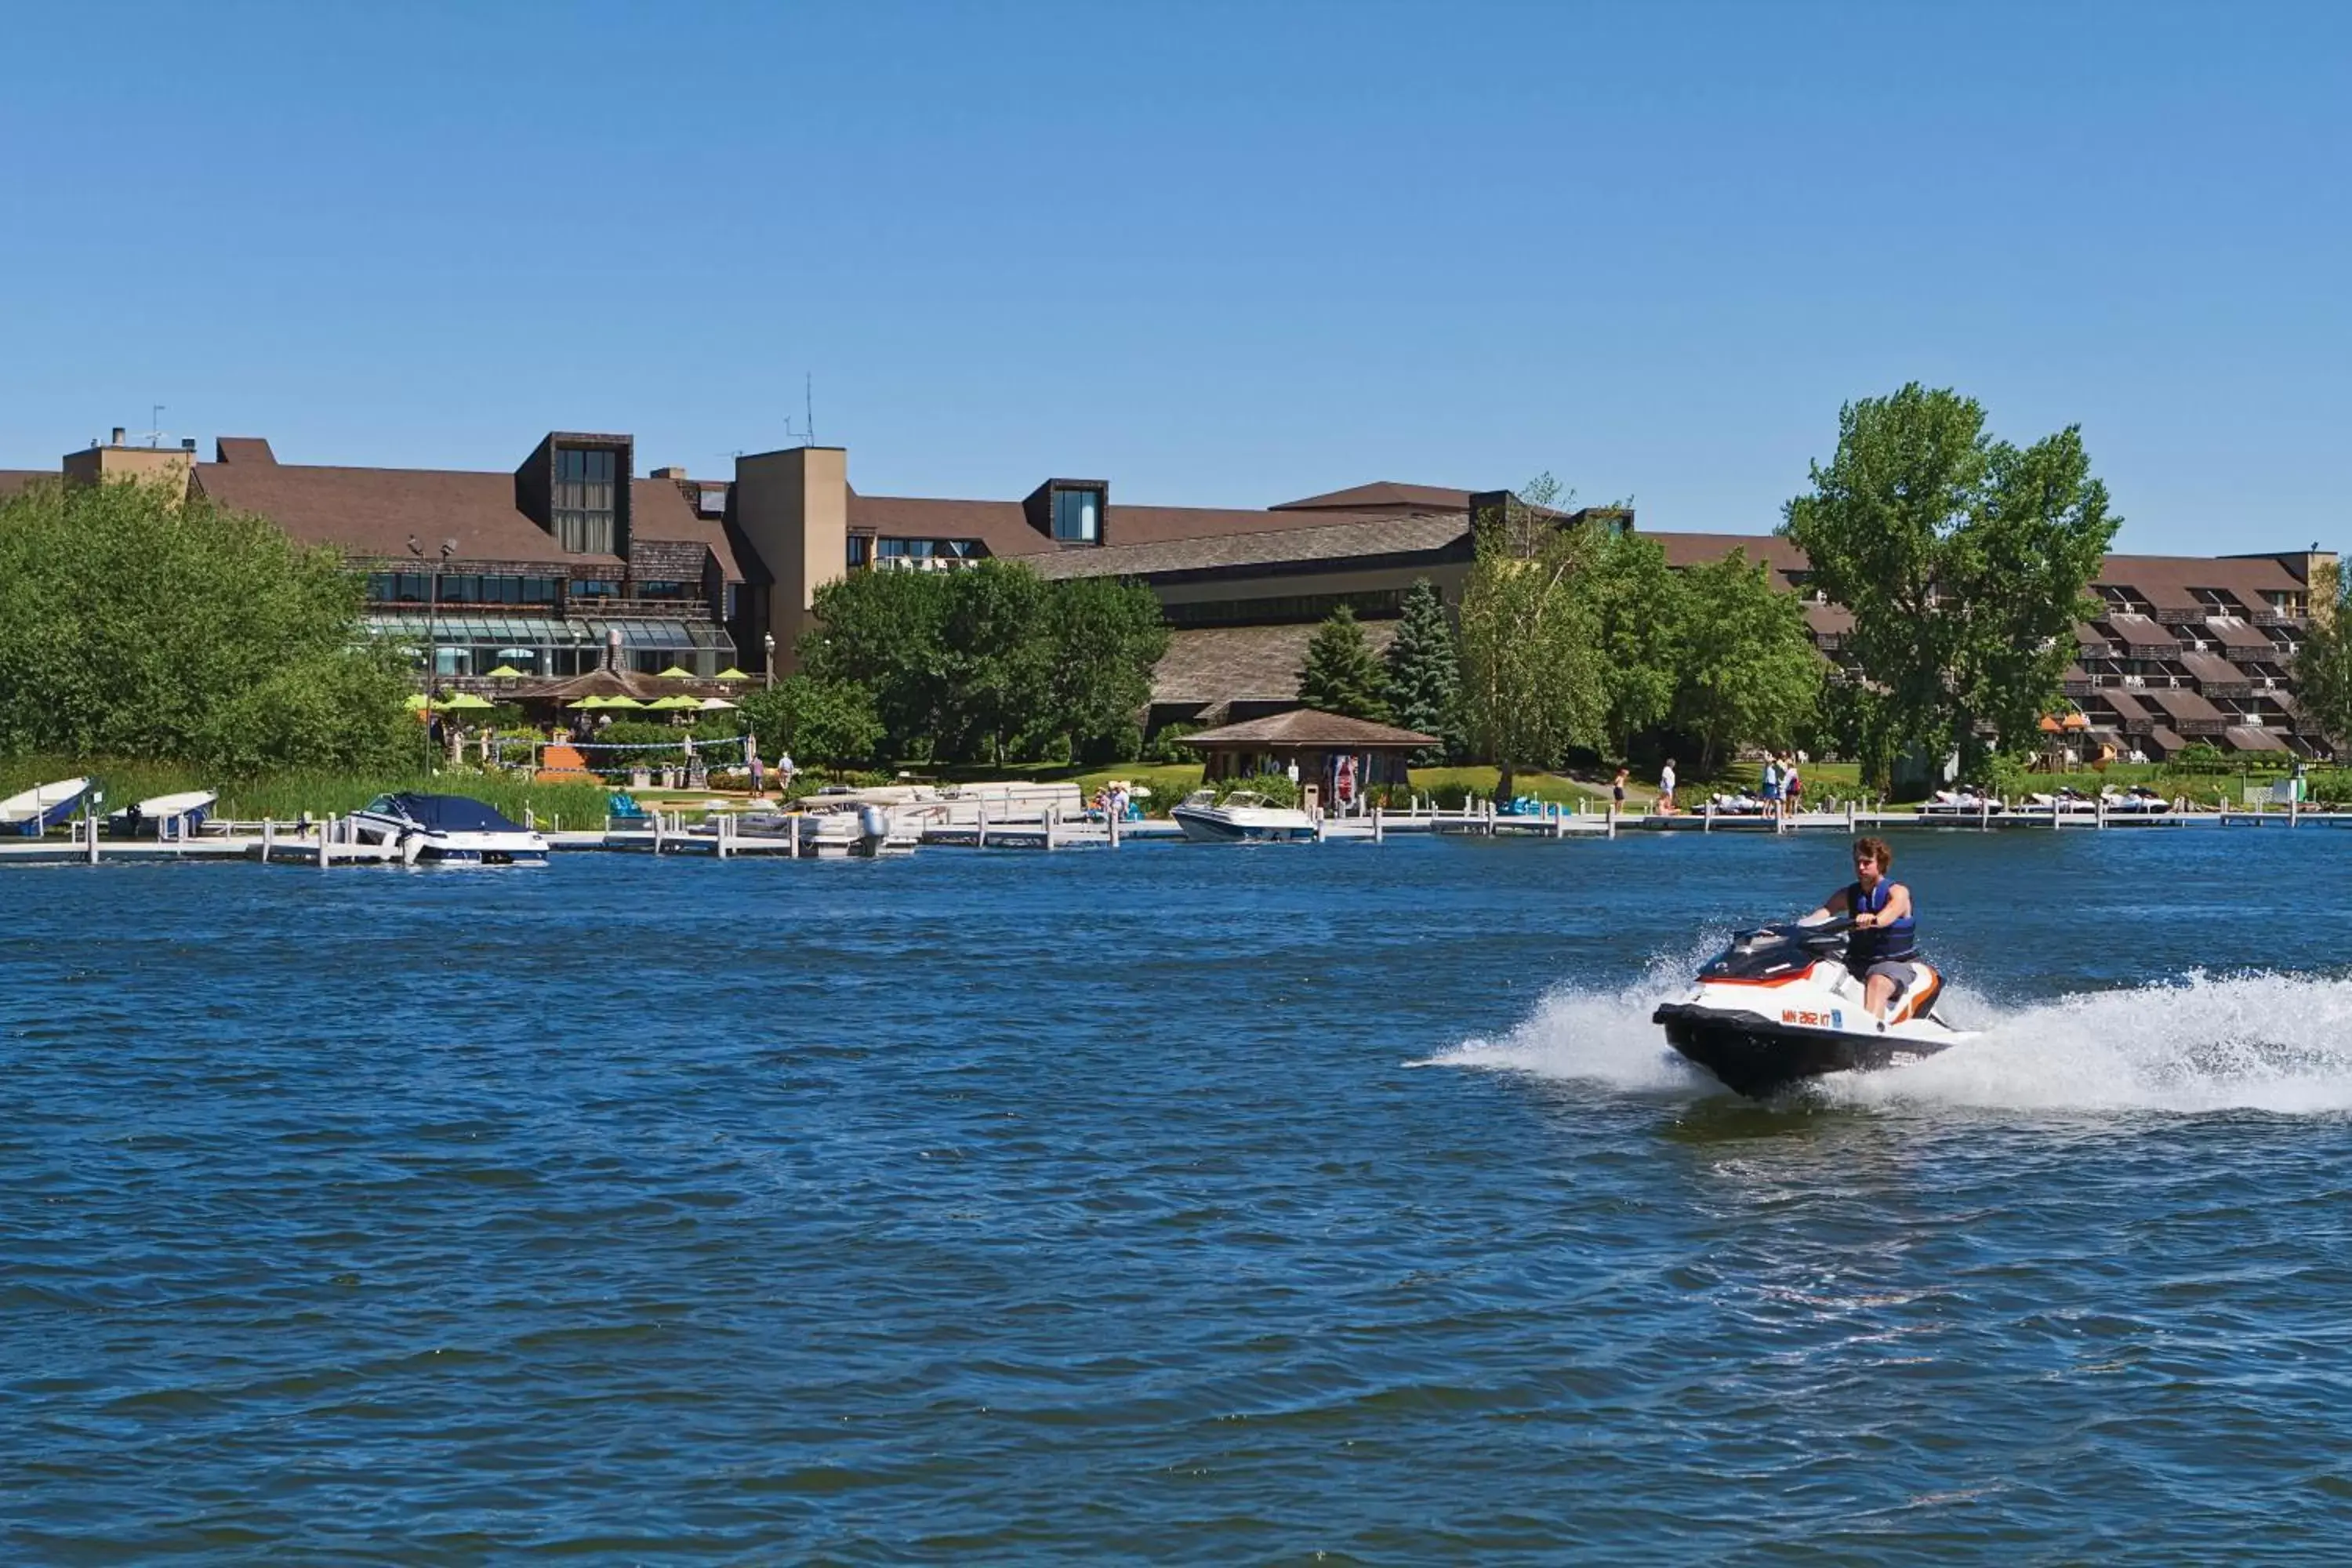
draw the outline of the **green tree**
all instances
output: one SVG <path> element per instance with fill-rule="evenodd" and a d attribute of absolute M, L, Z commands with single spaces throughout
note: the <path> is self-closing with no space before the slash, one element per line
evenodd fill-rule
<path fill-rule="evenodd" d="M 1045 607 L 1045 634 L 1048 646 L 1046 700 L 1050 727 L 1066 738 L 1074 759 L 1097 764 L 1132 760 L 1142 747 L 1141 719 L 1150 701 L 1152 669 L 1166 652 L 1171 637 L 1155 595 L 1139 582 L 1105 578 L 1077 578 L 1051 584 Z"/>
<path fill-rule="evenodd" d="M 2352 575 L 2338 569 L 2313 581 L 2312 617 L 2294 663 L 2297 700 L 2303 711 L 2317 722 L 2342 756 L 2352 744 Z"/>
<path fill-rule="evenodd" d="M 1427 578 L 1416 579 L 1404 597 L 1402 620 L 1385 656 L 1386 687 L 1393 721 L 1406 729 L 1440 737 L 1441 745 L 1413 754 L 1415 765 L 1436 765 L 1459 750 L 1458 706 L 1460 690 L 1459 656 L 1453 629 L 1439 595 Z"/>
<path fill-rule="evenodd" d="M 407 686 L 398 652 L 362 635 L 362 581 L 334 551 L 299 545 L 272 523 L 162 486 L 116 482 L 85 488 L 40 482 L 0 505 L 0 751 L 185 761 L 239 773 L 282 767 L 363 768 L 396 766 L 418 756 L 417 726 L 400 705 Z"/>
<path fill-rule="evenodd" d="M 1351 609 L 1343 603 L 1333 609 L 1310 639 L 1297 689 L 1298 699 L 1309 708 L 1359 719 L 1386 723 L 1390 713 L 1384 695 L 1385 675 Z"/>
<path fill-rule="evenodd" d="M 839 771 L 873 760 L 887 733 L 869 689 L 854 681 L 823 679 L 798 673 L 742 699 L 742 709 L 763 756 L 773 760 L 790 751 L 797 763 L 813 763 Z"/>
<path fill-rule="evenodd" d="M 1782 531 L 1809 555 L 1815 585 L 1855 616 L 1847 644 L 1877 696 L 1867 706 L 1866 763 L 1880 774 L 1896 752 L 1915 746 L 1935 759 L 1957 751 L 1965 777 L 1987 778 L 1993 754 L 1983 731 L 2003 750 L 2032 746 L 2039 717 L 2058 703 L 2074 622 L 2093 611 L 2084 595 L 2118 523 L 2074 426 L 2021 448 L 1989 437 L 1981 405 L 1949 390 L 1927 390 L 1915 382 L 1888 397 L 1865 399 L 1842 408 L 1838 448 L 1829 466 L 1812 466 L 1812 492 L 1788 502 Z"/>
<path fill-rule="evenodd" d="M 1677 724 L 1701 742 L 1698 774 L 1710 775 L 1717 761 L 1743 742 L 1786 748 L 1812 722 L 1823 670 L 1799 599 L 1775 587 L 1766 563 L 1748 564 L 1742 551 L 1688 570 L 1682 580 L 1685 605 L 1675 715 Z"/>
<path fill-rule="evenodd" d="M 1591 611 L 1570 580 L 1591 555 L 1591 530 L 1560 528 L 1551 508 L 1561 489 L 1546 474 L 1499 508 L 1474 521 L 1476 557 L 1465 586 L 1460 626 L 1463 730 L 1471 747 L 1497 765 L 1499 795 L 1509 796 L 1517 770 L 1556 766 L 1569 747 L 1599 740 L 1605 699 Z"/>
<path fill-rule="evenodd" d="M 1032 737 L 1045 725 L 1051 647 L 1042 632 L 1048 587 L 1026 564 L 991 559 L 948 574 L 948 608 L 942 626 L 943 658 L 937 740 L 940 752 L 958 760 L 1003 763 L 1016 738 Z"/>
<path fill-rule="evenodd" d="M 1656 540 L 1631 532 L 1598 534 L 1591 542 L 1591 557 L 1572 581 L 1591 616 L 1601 655 L 1601 676 L 1604 705 L 1601 729 L 1613 753 L 1625 756 L 1633 735 L 1664 722 L 1674 711 L 1679 679 L 1680 638 L 1684 618 L 1682 581 L 1668 565 L 1663 546 Z"/>
<path fill-rule="evenodd" d="M 813 604 L 815 624 L 796 644 L 802 672 L 822 681 L 851 681 L 867 689 L 885 736 L 876 750 L 895 758 L 912 754 L 938 734 L 948 658 L 946 642 L 950 594 L 949 575 L 936 573 L 874 570 L 856 572 L 817 588 Z"/>

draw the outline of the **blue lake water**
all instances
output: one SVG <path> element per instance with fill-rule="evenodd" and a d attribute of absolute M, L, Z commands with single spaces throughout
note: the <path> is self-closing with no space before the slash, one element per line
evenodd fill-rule
<path fill-rule="evenodd" d="M 1647 1012 L 1736 921 L 1803 910 L 1844 877 L 1843 840 L 1726 837 L 924 854 L 880 865 L 565 858 L 541 872 L 76 867 L 0 874 L 0 1559 L 68 1563 L 1174 1560 L 1814 1562 L 2312 1561 L 2352 1536 L 2352 833 L 2147 830 L 1900 837 L 1897 864 L 1980 1044 L 1779 1107 L 1727 1098 L 1664 1054 Z"/>

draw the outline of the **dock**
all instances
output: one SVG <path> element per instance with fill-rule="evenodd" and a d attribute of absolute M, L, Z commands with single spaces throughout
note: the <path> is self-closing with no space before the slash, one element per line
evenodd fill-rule
<path fill-rule="evenodd" d="M 1420 801 L 1405 808 L 1374 807 L 1360 815 L 1322 816 L 1314 826 L 1313 841 L 1380 843 L 1395 835 L 1548 839 L 1611 839 L 1631 834 L 1843 835 L 1892 832 L 2063 832 L 2214 828 L 2352 828 L 2352 811 L 2308 809 L 2296 803 L 2269 806 L 2140 813 L 2021 806 L 1923 813 L 1858 803 L 1780 816 L 1700 809 L 1671 814 L 1623 814 L 1605 803 L 1552 805 L 1532 812 L 1507 812 L 1486 801 L 1447 808 Z M 880 837 L 864 836 L 857 816 L 836 814 L 814 833 L 748 831 L 728 813 L 690 824 L 680 812 L 608 820 L 594 828 L 542 828 L 550 851 L 565 856 L 591 852 L 785 859 L 889 857 L 931 848 L 1053 851 L 1079 847 L 1117 849 L 1127 844 L 1186 842 L 1179 826 L 1164 818 L 1106 821 L 1097 815 L 1065 815 L 1056 805 L 950 810 L 926 801 L 882 807 L 887 828 Z M 0 839 L 0 866 L 241 861 L 320 868 L 403 864 L 397 847 L 360 842 L 346 818 L 327 817 L 292 822 L 215 822 L 184 838 L 110 838 L 77 818 L 67 832 L 32 839 Z"/>

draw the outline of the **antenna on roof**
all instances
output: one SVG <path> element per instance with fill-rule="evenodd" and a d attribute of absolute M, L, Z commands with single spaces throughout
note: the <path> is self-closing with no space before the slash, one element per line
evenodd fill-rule
<path fill-rule="evenodd" d="M 814 446 L 813 404 L 813 373 L 804 373 L 804 420 L 807 444 Z"/>
<path fill-rule="evenodd" d="M 151 448 L 159 446 L 161 437 L 160 416 L 167 406 L 159 404 L 151 405 L 151 429 L 149 433 Z"/>

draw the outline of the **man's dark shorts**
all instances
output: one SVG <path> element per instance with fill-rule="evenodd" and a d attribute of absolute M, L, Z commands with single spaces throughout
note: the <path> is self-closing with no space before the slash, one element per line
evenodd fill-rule
<path fill-rule="evenodd" d="M 1892 983 L 1894 988 L 1889 1002 L 1900 998 L 1908 988 L 1914 978 L 1913 964 L 1908 961 L 1879 961 L 1869 965 L 1862 977 L 1865 984 L 1870 979 L 1884 976 Z"/>

